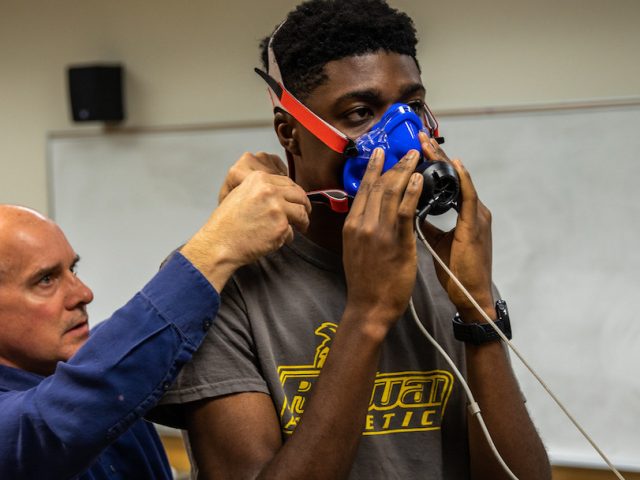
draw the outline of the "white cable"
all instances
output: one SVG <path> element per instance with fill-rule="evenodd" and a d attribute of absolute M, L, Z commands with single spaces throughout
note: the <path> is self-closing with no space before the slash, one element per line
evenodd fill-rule
<path fill-rule="evenodd" d="M 415 224 L 416 230 L 420 239 L 431 254 L 482 316 L 492 327 L 500 337 L 509 347 L 559 407 L 583 436 L 591 445 L 605 462 L 613 473 L 621 480 L 626 480 L 611 462 L 605 454 L 572 415 L 536 372 L 524 358 L 517 348 L 513 344 L 495 324 L 492 319 L 488 316 L 462 284 L 441 259 L 426 240 L 420 228 L 420 218 L 416 216 Z"/>
<path fill-rule="evenodd" d="M 469 402 L 468 408 L 471 415 L 477 419 L 479 424 L 494 455 L 502 467 L 512 480 L 519 480 L 509 468 L 498 451 L 489 433 L 485 423 L 482 417 L 479 405 L 475 400 L 471 391 L 466 381 L 451 358 L 432 336 L 429 333 L 419 319 L 414 306 L 412 297 L 409 304 L 414 321 L 423 334 L 439 352 L 452 369 L 455 375 L 461 383 L 466 394 Z"/>

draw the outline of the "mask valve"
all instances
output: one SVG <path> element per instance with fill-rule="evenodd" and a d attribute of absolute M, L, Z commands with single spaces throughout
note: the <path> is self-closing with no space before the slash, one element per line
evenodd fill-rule
<path fill-rule="evenodd" d="M 446 212 L 452 207 L 457 210 L 457 202 L 459 194 L 459 181 L 457 173 L 451 164 L 444 162 L 430 162 L 422 161 L 416 168 L 416 172 L 422 173 L 423 179 L 423 186 L 421 195 L 418 205 L 419 212 L 418 215 L 423 221 L 427 214 L 440 215 Z"/>

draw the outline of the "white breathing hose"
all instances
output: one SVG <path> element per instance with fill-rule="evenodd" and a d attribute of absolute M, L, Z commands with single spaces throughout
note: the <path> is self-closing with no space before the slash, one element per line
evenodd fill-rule
<path fill-rule="evenodd" d="M 411 297 L 409 304 L 410 309 L 414 320 L 421 331 L 431 343 L 439 352 L 452 369 L 455 375 L 461 383 L 466 394 L 469 402 L 468 408 L 471 415 L 476 417 L 488 443 L 494 455 L 502 467 L 512 480 L 518 480 L 501 457 L 489 433 L 481 414 L 479 406 L 475 400 L 471 391 L 466 381 L 451 358 L 429 333 L 420 321 L 414 307 L 413 300 Z"/>
<path fill-rule="evenodd" d="M 508 346 L 544 389 L 583 436 L 591 445 L 605 462 L 618 479 L 625 480 L 609 459 L 551 390 L 536 371 L 531 367 L 520 352 L 496 325 L 441 259 L 425 239 L 420 227 L 420 216 L 416 216 L 415 223 L 415 229 L 419 237 L 434 258 L 459 288 L 480 314 L 491 326 L 499 336 Z M 412 299 L 409 304 L 414 319 L 423 333 L 445 358 L 462 384 L 464 388 L 470 403 L 470 412 L 477 418 L 490 446 L 500 463 L 511 478 L 517 480 L 499 454 L 493 442 L 481 416 L 479 407 L 475 401 L 468 385 L 451 359 L 424 327 L 417 316 Z"/>

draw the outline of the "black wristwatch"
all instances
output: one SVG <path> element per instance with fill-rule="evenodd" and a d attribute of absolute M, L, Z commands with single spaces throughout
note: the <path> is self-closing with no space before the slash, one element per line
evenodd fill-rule
<path fill-rule="evenodd" d="M 457 340 L 479 345 L 492 341 L 501 339 L 498 334 L 489 323 L 466 323 L 462 321 L 458 313 L 456 313 L 453 319 L 453 325 L 454 335 Z M 494 322 L 510 341 L 512 337 L 512 333 L 506 301 L 500 300 L 496 302 L 495 307 L 497 318 Z"/>

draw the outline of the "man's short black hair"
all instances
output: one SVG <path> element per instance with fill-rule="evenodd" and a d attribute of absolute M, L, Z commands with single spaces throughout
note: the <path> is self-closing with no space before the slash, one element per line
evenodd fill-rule
<path fill-rule="evenodd" d="M 318 86 L 326 80 L 324 65 L 329 62 L 347 57 L 376 52 L 381 50 L 411 56 L 418 63 L 416 57 L 416 48 L 417 40 L 415 28 L 410 17 L 404 13 L 392 8 L 383 0 L 309 0 L 302 3 L 289 13 L 285 22 L 274 37 L 273 48 L 286 88 L 302 101 Z M 264 68 L 268 68 L 267 48 L 270 36 L 263 39 L 260 45 Z"/>

